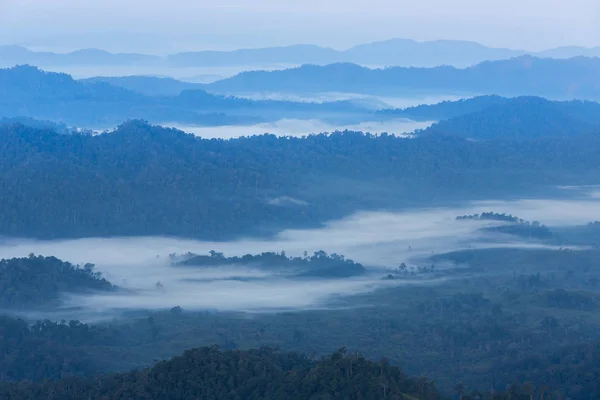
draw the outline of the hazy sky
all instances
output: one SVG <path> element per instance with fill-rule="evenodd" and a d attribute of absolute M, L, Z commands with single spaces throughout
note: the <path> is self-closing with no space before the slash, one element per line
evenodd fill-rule
<path fill-rule="evenodd" d="M 66 50 L 83 47 L 102 47 L 116 51 L 136 50 L 162 52 L 201 49 L 224 49 L 305 43 L 312 43 L 342 48 L 358 43 L 398 37 L 420 40 L 443 39 L 458 39 L 478 41 L 488 45 L 530 49 L 538 49 L 571 44 L 590 46 L 600 45 L 600 1 L 595 0 L 307 0 L 44 0 L 0 0 L 0 44 L 17 43 L 32 46 Z"/>

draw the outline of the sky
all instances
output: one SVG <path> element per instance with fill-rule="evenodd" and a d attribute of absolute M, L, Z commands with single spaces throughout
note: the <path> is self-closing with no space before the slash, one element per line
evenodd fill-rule
<path fill-rule="evenodd" d="M 237 48 L 310 43 L 342 49 L 361 43 L 400 37 L 418 40 L 452 39 L 477 41 L 490 46 L 535 50 L 566 45 L 600 46 L 600 1 L 596 0 L 355 0 L 125 0 L 0 0 L 0 44 L 19 44 L 40 49 L 66 51 L 84 47 L 98 47 L 113 51 L 136 51 L 161 54 L 175 51 L 210 49 L 224 50 Z"/>

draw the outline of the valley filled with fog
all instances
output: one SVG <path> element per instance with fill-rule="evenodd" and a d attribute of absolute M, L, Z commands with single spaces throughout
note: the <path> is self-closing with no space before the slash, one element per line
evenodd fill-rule
<path fill-rule="evenodd" d="M 283 136 L 300 137 L 317 133 L 329 133 L 347 130 L 368 132 L 374 134 L 388 133 L 400 136 L 404 135 L 408 136 L 416 130 L 428 128 L 433 122 L 420 122 L 403 119 L 385 121 L 363 122 L 358 124 L 344 125 L 334 124 L 316 120 L 303 120 L 284 119 L 275 122 L 244 126 L 238 125 L 230 126 L 208 127 L 202 126 L 202 127 L 174 125 L 173 127 L 200 137 L 210 139 L 225 139 L 264 134 L 272 134 L 278 136 Z"/>
<path fill-rule="evenodd" d="M 564 188 L 568 192 L 581 192 L 577 198 L 551 199 L 528 199 L 509 201 L 490 200 L 474 202 L 457 207 L 419 208 L 396 213 L 371 211 L 359 212 L 343 219 L 325 222 L 322 228 L 281 231 L 268 240 L 250 237 L 229 242 L 211 242 L 162 237 L 81 238 L 72 240 L 40 241 L 4 237 L 0 245 L 0 258 L 26 257 L 30 254 L 51 255 L 80 264 L 93 263 L 102 276 L 122 289 L 122 293 L 77 295 L 65 293 L 64 310 L 57 313 L 64 319 L 82 319 L 111 318 L 125 311 L 140 310 L 159 310 L 179 306 L 191 311 L 247 311 L 251 312 L 296 311 L 325 307 L 335 307 L 335 299 L 397 286 L 413 285 L 443 285 L 446 280 L 460 278 L 461 265 L 442 263 L 437 274 L 393 280 L 381 279 L 403 263 L 413 267 L 429 262 L 428 257 L 457 251 L 499 248 L 559 250 L 564 249 L 582 250 L 590 247 L 497 233 L 489 230 L 508 223 L 494 220 L 457 220 L 457 216 L 478 214 L 498 210 L 533 221 L 541 221 L 556 229 L 586 225 L 592 215 L 600 214 L 600 201 L 594 188 Z M 366 267 L 365 274 L 343 279 L 296 278 L 285 274 L 285 269 L 265 270 L 258 265 L 233 264 L 229 266 L 196 268 L 178 266 L 176 261 L 189 253 L 204 254 L 214 251 L 230 256 L 278 252 L 294 257 L 315 253 L 324 249 L 333 254 L 342 254 Z M 496 275 L 502 271 L 487 271 Z M 57 318 L 50 312 L 47 317 Z M 360 301 L 352 304 L 361 307 Z M 37 318 L 44 314 L 34 313 Z"/>
<path fill-rule="evenodd" d="M 598 47 L 571 46 L 532 50 L 493 47 L 469 41 L 390 39 L 338 49 L 312 44 L 223 50 L 200 49 L 176 54 L 116 53 L 90 48 L 58 53 L 9 44 L 0 49 L 0 115 L 0 398 L 15 400 L 102 398 L 186 399 L 279 399 L 532 400 L 593 400 L 600 391 L 600 101 Z"/>

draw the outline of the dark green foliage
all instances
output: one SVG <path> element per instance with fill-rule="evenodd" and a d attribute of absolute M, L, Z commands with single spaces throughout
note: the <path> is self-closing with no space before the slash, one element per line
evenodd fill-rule
<path fill-rule="evenodd" d="M 186 256 L 186 260 L 177 263 L 177 265 L 186 266 L 223 266 L 228 265 L 249 266 L 257 268 L 261 268 L 300 277 L 341 278 L 354 276 L 363 274 L 365 271 L 364 267 L 360 264 L 336 254 L 329 255 L 323 251 L 317 251 L 312 256 L 298 257 L 288 257 L 283 253 L 264 253 L 257 255 L 247 255 L 240 257 L 226 257 L 221 253 L 212 252 L 209 256 L 196 255 L 190 254 Z"/>
<path fill-rule="evenodd" d="M 401 399 L 414 398 L 431 400 L 440 398 L 432 384 L 424 380 L 413 380 L 406 377 L 401 371 L 384 360 L 378 363 L 369 361 L 359 356 L 347 355 L 341 350 L 327 358 L 314 362 L 294 354 L 277 353 L 270 349 L 255 350 L 246 352 L 236 351 L 222 352 L 215 348 L 203 348 L 185 352 L 182 356 L 158 363 L 151 369 L 94 379 L 72 379 L 49 383 L 25 385 L 9 384 L 0 385 L 0 398 L 14 400 L 38 400 L 59 398 L 63 400 L 87 398 L 134 399 L 166 399 L 173 400 L 202 399 L 227 400 L 276 399 L 306 400 L 313 399 Z"/>
<path fill-rule="evenodd" d="M 428 376 L 450 397 L 462 381 L 463 399 L 477 399 L 471 393 L 473 389 L 481 390 L 486 400 L 490 388 L 495 389 L 493 400 L 508 400 L 507 385 L 517 381 L 511 399 L 527 399 L 532 381 L 537 398 L 546 385 L 551 391 L 543 398 L 555 400 L 558 389 L 574 399 L 589 399 L 597 388 L 597 331 L 600 324 L 596 313 L 600 294 L 591 279 L 600 277 L 597 267 L 600 251 L 488 249 L 450 253 L 433 257 L 440 266 L 452 260 L 464 267 L 451 270 L 450 280 L 434 285 L 403 285 L 345 300 L 348 307 L 332 310 L 318 310 L 260 314 L 196 313 L 176 307 L 141 318 L 133 317 L 110 325 L 88 326 L 74 322 L 67 324 L 39 323 L 28 329 L 23 322 L 5 319 L 0 328 L 0 337 L 5 339 L 5 368 L 4 379 L 42 379 L 46 370 L 50 377 L 120 371 L 146 366 L 190 348 L 217 344 L 226 349 L 244 349 L 272 346 L 316 356 L 328 354 L 343 345 L 372 359 L 387 357 L 392 365 L 402 366 L 408 374 Z M 32 395 L 42 399 L 51 389 L 60 394 L 63 387 L 77 388 L 79 396 L 84 398 L 119 387 L 131 398 L 131 390 L 149 391 L 146 398 L 162 398 L 161 390 L 147 385 L 154 381 L 174 390 L 178 387 L 195 390 L 194 382 L 202 382 L 202 388 L 231 394 L 230 385 L 264 396 L 279 396 L 279 387 L 245 379 L 239 363 L 221 362 L 210 356 L 211 365 L 220 366 L 221 374 L 218 379 L 205 368 L 209 361 L 187 364 L 184 357 L 173 364 L 163 362 L 153 369 L 156 373 L 137 372 L 90 380 L 67 380 L 35 386 L 21 385 L 21 390 L 34 390 Z M 321 381 L 303 380 L 301 385 L 319 391 Z M 336 378 L 338 383 L 339 398 L 345 398 L 345 380 Z M 184 378 L 176 380 L 174 365 L 181 366 Z M 403 391 L 418 399 L 419 380 L 416 389 Z M 203 378 L 194 378 L 196 367 L 205 373 Z M 283 372 L 291 364 L 276 360 Z M 329 383 L 336 375 L 332 372 L 323 373 Z M 222 254 L 213 253 L 214 261 L 225 258 Z M 18 386 L 3 385 L 18 394 Z M 136 386 L 121 386 L 133 380 Z M 372 383 L 383 390 L 380 380 Z M 226 352 L 233 355 L 250 353 Z M 369 376 L 366 369 L 359 374 Z"/>
<path fill-rule="evenodd" d="M 0 259 L 0 308 L 22 308 L 34 306 L 47 306 L 59 300 L 60 296 L 67 293 L 114 290 L 115 288 L 98 273 L 93 271 L 93 265 L 87 264 L 82 267 L 76 266 L 53 257 L 31 256 L 27 258 Z"/>
<path fill-rule="evenodd" d="M 96 360 L 82 349 L 86 346 L 109 344 L 113 344 L 117 341 L 112 332 L 102 328 L 96 328 L 74 321 L 67 323 L 56 323 L 48 321 L 38 322 L 31 327 L 24 321 L 3 316 L 0 316 L 0 381 L 13 380 L 33 380 L 58 379 L 66 376 L 79 375 L 89 375 L 100 372 L 100 367 Z"/>
<path fill-rule="evenodd" d="M 557 138 L 527 142 L 472 142 L 456 138 L 432 137 L 409 140 L 387 135 L 374 136 L 355 132 L 342 132 L 331 135 L 315 135 L 304 138 L 279 138 L 269 135 L 231 140 L 203 140 L 176 130 L 161 128 L 134 121 L 123 125 L 113 133 L 94 136 L 57 134 L 16 125 L 0 127 L 0 209 L 0 234 L 11 236 L 33 236 L 46 238 L 119 235 L 169 235 L 220 239 L 249 234 L 268 234 L 283 228 L 311 226 L 364 209 L 431 205 L 449 201 L 499 196 L 550 193 L 554 185 L 587 183 L 600 180 L 600 137 Z"/>

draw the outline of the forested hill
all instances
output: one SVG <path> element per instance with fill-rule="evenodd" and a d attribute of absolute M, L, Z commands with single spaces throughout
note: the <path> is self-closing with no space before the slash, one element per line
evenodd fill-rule
<path fill-rule="evenodd" d="M 334 254 L 330 255 L 321 250 L 311 256 L 297 257 L 289 257 L 284 253 L 277 253 L 269 252 L 256 255 L 248 254 L 242 257 L 225 257 L 223 253 L 213 252 L 208 255 L 187 254 L 184 259 L 175 265 L 184 266 L 209 267 L 231 265 L 238 266 L 243 265 L 277 272 L 278 274 L 297 277 L 340 278 L 356 276 L 365 273 L 365 269 L 362 265 L 344 257 L 343 255 Z"/>
<path fill-rule="evenodd" d="M 340 63 L 323 66 L 309 65 L 281 71 L 250 71 L 207 85 L 207 91 L 233 93 L 240 92 L 341 92 L 388 95 L 406 95 L 412 93 L 493 93 L 505 96 L 531 95 L 565 99 L 575 98 L 595 100 L 600 99 L 600 90 L 597 84 L 597 72 L 600 68 L 600 58 L 577 57 L 563 60 L 537 58 L 529 56 L 523 56 L 512 59 L 496 61 L 487 61 L 468 68 L 460 69 L 448 66 L 424 68 L 393 67 L 382 69 L 371 69 L 354 64 Z"/>
<path fill-rule="evenodd" d="M 528 112 L 530 107 L 546 106 L 552 110 L 569 115 L 576 119 L 590 123 L 600 124 L 600 102 L 574 100 L 568 101 L 551 101 L 543 98 L 532 96 L 523 96 L 511 98 L 494 95 L 484 95 L 452 101 L 444 101 L 434 104 L 425 104 L 403 108 L 377 110 L 376 115 L 381 118 L 406 118 L 418 121 L 437 121 L 446 120 L 490 109 L 501 109 L 505 107 L 514 107 L 516 112 Z"/>
<path fill-rule="evenodd" d="M 0 398 L 14 400 L 41 400 L 46 399 L 79 400 L 83 398 L 104 399 L 167 399 L 172 400 L 205 399 L 217 400 L 258 399 L 272 400 L 281 399 L 297 400 L 318 399 L 441 399 L 433 384 L 425 380 L 410 379 L 397 368 L 384 361 L 374 362 L 340 351 L 327 358 L 314 362 L 295 354 L 279 353 L 267 348 L 250 351 L 232 351 L 222 352 L 215 348 L 202 348 L 188 351 L 181 356 L 157 364 L 148 370 L 112 375 L 95 379 L 75 379 L 37 384 L 15 384 L 5 383 L 0 385 Z"/>
<path fill-rule="evenodd" d="M 499 102 L 478 110 L 441 121 L 420 132 L 420 134 L 449 135 L 481 140 L 507 139 L 514 140 L 541 138 L 552 136 L 562 136 L 567 137 L 576 135 L 600 133 L 600 104 L 593 102 L 572 101 L 568 102 L 553 102 L 537 97 L 521 97 Z"/>
<path fill-rule="evenodd" d="M 215 347 L 205 347 L 186 351 L 183 355 L 159 363 L 148 369 L 93 378 L 71 377 L 39 383 L 0 383 L 0 398 L 10 400 L 45 400 L 116 399 L 179 400 L 196 399 L 227 400 L 316 400 L 320 399 L 341 400 L 367 399 L 374 400 L 435 400 L 450 399 L 440 394 L 433 383 L 424 377 L 410 378 L 397 367 L 391 365 L 386 359 L 376 362 L 355 354 L 347 354 L 343 348 L 329 356 L 315 361 L 294 353 L 282 353 L 269 348 L 245 351 L 222 351 Z M 529 382 L 522 385 L 509 385 L 506 391 L 471 392 L 461 383 L 456 385 L 456 397 L 465 400 L 489 399 L 494 400 L 529 400 L 538 395 L 546 399 L 557 400 L 565 398 L 560 392 L 554 393 L 542 386 L 538 390 Z M 590 385 L 577 393 L 585 396 L 594 392 L 595 366 L 586 361 L 583 368 L 576 364 L 575 368 L 579 373 L 590 374 Z M 595 346 L 589 346 L 576 351 L 594 355 Z M 78 330 L 85 331 L 86 325 L 79 325 Z M 571 375 L 567 374 L 568 384 L 572 384 Z M 549 371 L 545 377 L 554 378 Z M 554 365 L 558 371 L 563 366 Z M 56 361 L 48 358 L 43 361 Z"/>
<path fill-rule="evenodd" d="M 32 256 L 26 258 L 0 259 L 0 308 L 4 309 L 32 307 L 49 307 L 59 300 L 62 295 L 69 293 L 96 291 L 110 291 L 117 288 L 101 277 L 99 273 L 93 271 L 93 264 L 87 264 L 82 267 L 76 266 L 53 257 Z"/>
<path fill-rule="evenodd" d="M 269 135 L 229 140 L 204 140 L 182 132 L 134 121 L 121 125 L 115 132 L 99 135 L 66 135 L 14 125 L 0 127 L 0 234 L 9 236 L 70 237 L 109 235 L 149 235 L 156 234 L 219 239 L 239 235 L 271 232 L 281 228 L 314 225 L 358 210 L 432 204 L 446 201 L 538 193 L 554 185 L 596 183 L 600 177 L 600 137 L 594 135 L 526 141 L 476 142 L 442 136 L 404 139 L 388 135 L 375 136 L 354 132 L 342 132 L 331 135 L 315 135 L 304 138 L 279 138 Z"/>
<path fill-rule="evenodd" d="M 503 105 L 512 100 L 510 98 L 494 95 L 483 95 L 469 98 L 465 98 L 454 101 L 447 100 L 434 104 L 424 104 L 403 108 L 393 108 L 378 110 L 375 114 L 382 118 L 406 118 L 418 121 L 433 121 L 444 120 L 482 110 L 497 105 Z"/>

